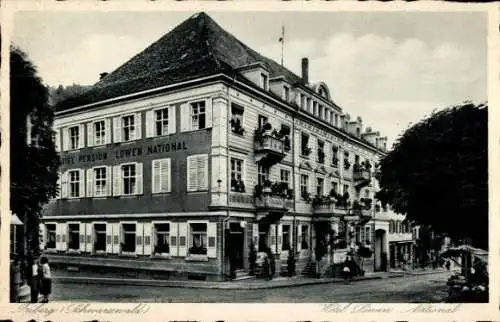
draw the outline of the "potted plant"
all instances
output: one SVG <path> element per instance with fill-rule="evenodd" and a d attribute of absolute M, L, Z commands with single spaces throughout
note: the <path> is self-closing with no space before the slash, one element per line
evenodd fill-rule
<path fill-rule="evenodd" d="M 306 190 L 305 192 L 302 192 L 301 195 L 302 199 L 307 203 L 309 203 L 311 200 L 310 192 L 309 194 Z"/>
<path fill-rule="evenodd" d="M 239 118 L 233 117 L 230 122 L 231 126 L 231 129 L 234 133 L 242 135 L 244 133 L 244 129 Z"/>
<path fill-rule="evenodd" d="M 262 126 L 263 133 L 264 132 L 270 132 L 272 129 L 272 125 L 268 122 L 266 123 Z"/>

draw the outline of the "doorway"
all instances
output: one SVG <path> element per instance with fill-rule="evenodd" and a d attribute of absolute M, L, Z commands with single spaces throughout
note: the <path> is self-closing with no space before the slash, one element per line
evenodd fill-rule
<path fill-rule="evenodd" d="M 244 269 L 244 245 L 245 245 L 244 241 L 245 237 L 244 228 L 241 227 L 240 223 L 230 223 L 229 239 L 230 259 L 231 266 L 233 270 Z"/>

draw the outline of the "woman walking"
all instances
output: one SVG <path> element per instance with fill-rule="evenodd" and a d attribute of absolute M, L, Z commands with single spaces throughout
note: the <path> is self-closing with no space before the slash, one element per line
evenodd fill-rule
<path fill-rule="evenodd" d="M 51 278 L 51 273 L 50 268 L 47 257 L 42 257 L 40 263 L 41 261 L 42 266 L 41 287 L 41 293 L 43 296 L 42 303 L 48 303 L 49 299 L 49 294 L 50 296 L 52 287 Z"/>

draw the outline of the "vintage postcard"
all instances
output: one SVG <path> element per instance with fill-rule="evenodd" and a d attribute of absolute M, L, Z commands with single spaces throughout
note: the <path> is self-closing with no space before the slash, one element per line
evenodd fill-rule
<path fill-rule="evenodd" d="M 2 8 L 2 305 L 0 317 L 17 321 L 160 320 L 285 320 L 425 320 L 462 321 L 499 319 L 498 273 L 498 208 L 493 177 L 498 163 L 495 107 L 498 88 L 498 5 L 465 5 L 442 3 L 395 5 L 352 3 L 167 3 L 132 1 L 125 3 L 52 3 L 7 1 Z"/>

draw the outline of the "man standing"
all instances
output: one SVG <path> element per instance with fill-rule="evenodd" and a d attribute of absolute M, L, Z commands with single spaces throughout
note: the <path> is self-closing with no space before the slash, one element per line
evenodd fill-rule
<path fill-rule="evenodd" d="M 39 267 L 38 259 L 33 257 L 31 265 L 31 295 L 31 303 L 37 303 L 38 301 L 39 292 L 40 286 L 40 280 L 39 271 L 42 267 Z"/>

